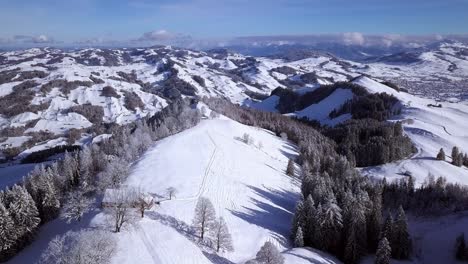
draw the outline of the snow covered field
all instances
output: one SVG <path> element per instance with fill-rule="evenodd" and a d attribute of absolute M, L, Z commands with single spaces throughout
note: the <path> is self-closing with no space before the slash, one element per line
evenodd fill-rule
<path fill-rule="evenodd" d="M 242 263 L 253 258 L 265 241 L 271 241 L 283 252 L 288 263 L 341 263 L 329 255 L 313 249 L 291 249 L 289 238 L 293 210 L 299 197 L 299 183 L 296 179 L 286 175 L 285 171 L 289 158 L 297 155 L 296 147 L 290 143 L 281 139 L 268 131 L 243 125 L 229 119 L 223 117 L 213 120 L 204 120 L 198 126 L 160 141 L 143 156 L 134 166 L 126 184 L 162 196 L 161 200 L 165 199 L 165 190 L 169 187 L 174 187 L 179 191 L 173 200 L 162 201 L 160 205 L 146 212 L 144 220 L 139 218 L 131 225 L 127 225 L 121 233 L 114 234 L 118 239 L 118 247 L 113 263 L 235 263 Z M 198 244 L 190 229 L 198 197 L 208 197 L 212 202 L 218 216 L 224 216 L 233 239 L 234 251 L 229 253 L 215 254 L 213 250 Z M 67 229 L 66 225 L 60 220 L 54 220 L 41 230 L 40 239 L 18 255 L 9 263 L 23 263 L 38 256 L 46 243 L 55 235 Z M 85 224 L 68 226 L 69 229 L 81 228 L 85 225 L 112 229 L 105 214 L 100 213 L 86 217 Z M 249 145 L 239 140 L 245 132 L 253 138 L 254 143 Z"/>

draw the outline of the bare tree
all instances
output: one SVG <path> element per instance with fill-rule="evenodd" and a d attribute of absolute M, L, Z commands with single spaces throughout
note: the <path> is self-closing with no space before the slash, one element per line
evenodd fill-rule
<path fill-rule="evenodd" d="M 67 202 L 64 206 L 62 211 L 61 218 L 65 219 L 69 223 L 74 220 L 81 221 L 82 217 L 86 213 L 91 209 L 91 205 L 93 204 L 94 200 L 93 198 L 87 197 L 83 190 L 80 188 L 72 192 L 71 191 L 67 197 Z"/>
<path fill-rule="evenodd" d="M 172 198 L 176 196 L 177 192 L 177 189 L 174 187 L 170 187 L 166 189 L 167 196 L 169 196 L 169 199 L 172 200 Z"/>
<path fill-rule="evenodd" d="M 260 263 L 265 264 L 283 264 L 284 262 L 284 258 L 278 250 L 271 242 L 267 241 L 261 248 L 258 252 L 256 256 L 256 260 Z"/>
<path fill-rule="evenodd" d="M 212 235 L 216 247 L 216 251 L 219 252 L 223 250 L 229 251 L 233 251 L 234 250 L 232 242 L 232 238 L 230 234 L 226 223 L 223 217 L 220 217 L 218 221 L 217 220 L 212 230 Z"/>
<path fill-rule="evenodd" d="M 116 249 L 116 242 L 113 238 L 110 233 L 103 231 L 83 230 L 78 232 L 72 232 L 70 231 L 63 235 L 55 237 L 49 244 L 47 248 L 41 256 L 40 263 L 73 264 L 98 263 L 105 264 L 110 263 L 111 258 Z"/>
<path fill-rule="evenodd" d="M 139 212 L 140 211 L 142 219 L 144 217 L 144 213 L 146 209 L 147 210 L 151 209 L 154 204 L 154 199 L 148 195 L 141 191 L 139 191 L 137 202 Z"/>
<path fill-rule="evenodd" d="M 212 229 L 216 221 L 215 217 L 215 210 L 212 203 L 208 198 L 204 197 L 199 197 L 195 210 L 195 215 L 193 221 L 193 227 L 197 230 L 200 235 L 200 240 L 204 239 L 206 232 Z"/>
<path fill-rule="evenodd" d="M 122 226 L 126 223 L 132 218 L 131 213 L 131 209 L 137 205 L 137 196 L 135 190 L 128 188 L 123 188 L 119 189 L 115 189 L 107 190 L 108 199 L 109 203 L 107 210 L 111 217 L 113 224 L 115 228 L 114 232 L 120 232 Z"/>

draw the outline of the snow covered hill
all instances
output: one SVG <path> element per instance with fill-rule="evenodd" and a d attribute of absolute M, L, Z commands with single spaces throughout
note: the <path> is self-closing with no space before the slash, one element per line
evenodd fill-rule
<path fill-rule="evenodd" d="M 294 207 L 299 198 L 300 188 L 298 179 L 286 175 L 285 170 L 289 159 L 297 155 L 296 146 L 263 129 L 246 126 L 221 116 L 221 118 L 203 121 L 195 127 L 160 141 L 133 166 L 131 174 L 125 184 L 129 187 L 135 187 L 161 197 L 161 204 L 146 212 L 143 219 L 139 218 L 120 233 L 112 234 L 118 239 L 118 249 L 112 263 L 182 263 L 186 264 L 219 263 L 243 263 L 253 257 L 266 240 L 274 243 L 283 253 L 288 264 L 319 263 L 328 264 L 340 262 L 328 254 L 312 249 L 292 249 L 289 241 L 289 237 Z M 234 252 L 215 254 L 211 248 L 197 244 L 198 239 L 189 231 L 198 197 L 207 197 L 212 201 L 217 215 L 224 217 L 233 239 Z M 39 235 L 41 239 L 19 254 L 9 263 L 25 263 L 37 257 L 46 242 L 64 230 L 64 223 L 60 219 L 47 224 Z M 90 219 L 86 218 L 84 225 L 110 228 L 107 216 L 103 213 L 99 213 Z M 171 200 L 166 200 L 166 190 L 169 186 L 177 189 L 176 197 Z M 244 143 L 241 138 L 245 132 L 252 137 L 252 144 Z M 83 228 L 83 224 L 77 223 L 67 229 Z"/>
<path fill-rule="evenodd" d="M 298 198 L 299 184 L 297 180 L 285 175 L 285 169 L 289 158 L 297 155 L 295 146 L 288 142 L 284 141 L 267 131 L 242 125 L 226 118 L 201 122 L 199 126 L 162 141 L 146 154 L 134 168 L 126 184 L 153 193 L 164 194 L 167 187 L 175 187 L 178 191 L 175 199 L 162 202 L 161 206 L 147 213 L 147 217 L 132 230 L 126 231 L 120 239 L 119 249 L 113 263 L 222 263 L 223 257 L 226 263 L 241 263 L 252 258 L 265 241 L 270 241 L 283 251 L 291 247 L 288 237 L 293 209 Z M 195 237 L 188 233 L 188 229 L 194 216 L 194 208 L 199 197 L 207 197 L 212 201 L 217 214 L 225 219 L 233 238 L 234 252 L 217 256 L 207 249 L 197 245 Z M 245 132 L 254 139 L 251 145 L 245 144 L 240 139 Z M 307 255 L 309 251 L 305 250 L 298 255 Z M 322 254 L 318 257 L 328 258 Z"/>
<path fill-rule="evenodd" d="M 450 164 L 451 159 L 448 157 L 453 146 L 457 146 L 461 149 L 468 150 L 468 111 L 468 102 L 455 103 L 445 102 L 441 103 L 442 107 L 429 106 L 435 104 L 434 100 L 419 97 L 403 92 L 398 92 L 393 89 L 366 77 L 361 77 L 354 81 L 357 84 L 361 85 L 373 93 L 378 93 L 385 92 L 393 95 L 403 103 L 403 110 L 401 115 L 394 117 L 394 121 L 402 121 L 404 126 L 404 130 L 418 149 L 418 153 L 409 159 L 376 167 L 366 168 L 361 171 L 366 175 L 391 178 L 396 178 L 403 177 L 404 172 L 410 172 L 415 178 L 417 183 L 421 185 L 430 173 L 436 177 L 443 176 L 450 182 L 456 182 L 464 184 L 468 184 L 468 169 L 465 167 L 458 167 Z M 435 159 L 440 148 L 444 148 L 447 154 L 447 161 L 440 161 Z"/>
<path fill-rule="evenodd" d="M 395 82 L 414 93 L 440 98 L 454 97 L 458 100 L 466 95 L 468 72 L 467 45 L 456 42 L 444 42 L 436 46 L 411 52 L 412 61 L 383 58 L 365 63 L 348 61 L 323 53 L 308 53 L 307 57 L 294 61 L 283 59 L 250 57 L 219 50 L 204 52 L 165 47 L 118 49 L 87 49 L 66 51 L 48 48 L 0 52 L 0 147 L 6 156 L 12 157 L 34 146 L 39 150 L 66 144 L 82 144 L 103 133 L 104 124 L 124 124 L 159 111 L 168 101 L 180 96 L 209 96 L 224 97 L 234 102 L 255 107 L 257 100 L 268 95 L 278 87 L 293 89 L 300 93 L 314 89 L 319 85 L 350 80 L 363 74 Z M 298 115 L 303 116 L 309 114 L 319 108 L 323 111 L 322 106 L 318 105 Z M 51 140 L 55 140 L 53 144 L 44 144 Z M 272 108 L 273 100 L 266 107 Z M 335 97 L 343 97 L 339 93 Z"/>

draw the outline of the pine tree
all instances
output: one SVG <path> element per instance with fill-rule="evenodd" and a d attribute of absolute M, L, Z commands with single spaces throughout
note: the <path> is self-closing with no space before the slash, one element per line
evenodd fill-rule
<path fill-rule="evenodd" d="M 321 235 L 321 239 L 324 249 L 334 254 L 338 254 L 339 250 L 339 244 L 341 240 L 341 231 L 343 226 L 342 213 L 341 215 L 342 209 L 338 205 L 334 196 L 331 196 L 331 198 L 328 198 L 328 202 L 323 206 L 322 212 L 319 213 L 319 222 Z"/>
<path fill-rule="evenodd" d="M 81 187 L 85 189 L 92 186 L 93 183 L 91 177 L 93 172 L 92 171 L 92 164 L 93 162 L 91 149 L 88 147 L 84 147 L 79 153 L 79 175 Z"/>
<path fill-rule="evenodd" d="M 256 259 L 259 263 L 266 264 L 283 264 L 284 262 L 284 258 L 278 250 L 271 242 L 267 241 L 256 254 Z"/>
<path fill-rule="evenodd" d="M 459 163 L 460 165 L 459 159 L 459 155 L 460 153 L 458 147 L 454 146 L 452 149 L 452 155 L 451 153 L 452 160 L 452 164 L 456 166 L 460 166 Z"/>
<path fill-rule="evenodd" d="M 28 243 L 32 238 L 34 233 L 42 220 L 39 217 L 39 213 L 36 206 L 34 201 L 31 196 L 24 187 L 15 184 L 9 192 L 11 202 L 8 208 L 9 213 L 14 222 L 17 236 L 19 240 L 19 245 L 21 247 Z"/>
<path fill-rule="evenodd" d="M 297 247 L 304 247 L 304 238 L 303 234 L 302 229 L 301 227 L 298 227 L 294 241 L 294 246 Z"/>
<path fill-rule="evenodd" d="M 215 210 L 213 205 L 209 199 L 205 197 L 200 197 L 196 205 L 194 218 L 192 224 L 195 229 L 199 234 L 200 240 L 204 240 L 206 232 L 212 229 L 215 223 L 216 219 L 216 215 Z"/>
<path fill-rule="evenodd" d="M 367 241 L 368 247 L 371 252 L 375 252 L 377 248 L 380 238 L 382 226 L 382 207 L 381 190 L 374 194 L 374 197 L 371 210 L 367 219 Z"/>
<path fill-rule="evenodd" d="M 292 226 L 291 239 L 293 239 L 294 240 L 296 236 L 296 233 L 299 227 L 303 227 L 305 222 L 305 214 L 304 209 L 303 198 L 301 198 L 296 205 L 296 207 L 294 213 L 292 222 Z"/>
<path fill-rule="evenodd" d="M 462 233 L 456 238 L 455 249 L 455 255 L 456 259 L 461 261 L 466 260 L 468 259 L 468 253 L 465 240 L 464 233 Z"/>
<path fill-rule="evenodd" d="M 295 176 L 295 168 L 294 161 L 291 159 L 289 159 L 287 166 L 286 173 L 289 176 L 293 176 L 291 177 Z"/>
<path fill-rule="evenodd" d="M 437 155 L 437 160 L 440 160 L 445 161 L 445 153 L 443 148 L 442 147 Z"/>
<path fill-rule="evenodd" d="M 381 238 L 386 237 L 392 247 L 393 239 L 393 229 L 394 223 L 393 218 L 391 214 L 389 214 L 386 219 L 382 229 L 382 231 L 380 235 L 380 239 L 383 239 Z"/>
<path fill-rule="evenodd" d="M 4 256 L 8 255 L 8 251 L 11 251 L 15 244 L 16 243 L 17 235 L 15 232 L 15 226 L 13 220 L 10 215 L 0 198 L 0 262 Z"/>
<path fill-rule="evenodd" d="M 363 253 L 361 248 L 360 248 L 358 239 L 356 235 L 355 227 L 353 225 L 350 229 L 347 239 L 344 251 L 344 263 L 354 264 L 359 262 L 360 259 Z"/>
<path fill-rule="evenodd" d="M 217 252 L 224 251 L 232 251 L 234 250 L 232 242 L 232 238 L 230 234 L 226 223 L 223 217 L 220 217 L 215 223 L 215 224 L 212 230 L 212 237 L 213 237 Z"/>
<path fill-rule="evenodd" d="M 303 234 L 304 244 L 311 245 L 315 244 L 314 243 L 314 239 L 317 223 L 316 225 L 317 214 L 315 206 L 315 203 L 310 193 L 306 200 L 304 206 L 304 215 Z"/>
<path fill-rule="evenodd" d="M 397 259 L 408 259 L 410 255 L 412 248 L 410 236 L 408 232 L 407 225 L 407 221 L 404 210 L 400 205 L 397 216 L 394 226 L 393 235 L 394 243 L 392 243 L 392 256 Z"/>
<path fill-rule="evenodd" d="M 388 264 L 390 263 L 391 253 L 392 250 L 391 249 L 390 244 L 386 237 L 384 237 L 380 240 L 376 254 L 375 260 L 375 264 Z"/>
<path fill-rule="evenodd" d="M 43 223 L 47 222 L 57 217 L 59 213 L 60 207 L 60 201 L 55 187 L 52 178 L 53 177 L 49 174 L 44 177 L 45 178 L 43 190 L 44 194 L 42 201 L 43 218 L 42 219 Z"/>
<path fill-rule="evenodd" d="M 468 167 L 468 155 L 466 152 L 463 158 L 463 165 L 466 167 Z"/>

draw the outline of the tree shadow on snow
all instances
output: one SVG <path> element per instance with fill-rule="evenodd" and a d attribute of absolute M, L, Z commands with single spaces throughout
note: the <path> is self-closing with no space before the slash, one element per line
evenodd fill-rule
<path fill-rule="evenodd" d="M 252 209 L 243 205 L 243 211 L 230 210 L 233 215 L 238 217 L 249 223 L 256 225 L 265 229 L 269 230 L 274 238 L 286 248 L 289 244 L 288 239 L 290 232 L 290 227 L 296 202 L 299 198 L 299 194 L 291 191 L 287 191 L 283 189 L 275 189 L 267 188 L 263 189 L 248 185 L 247 185 L 255 194 L 264 199 L 249 198 L 254 205 Z"/>
<path fill-rule="evenodd" d="M 225 258 L 214 253 L 210 253 L 205 251 L 203 251 L 204 256 L 210 261 L 215 264 L 235 264 L 235 263 Z"/>

